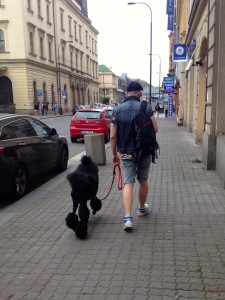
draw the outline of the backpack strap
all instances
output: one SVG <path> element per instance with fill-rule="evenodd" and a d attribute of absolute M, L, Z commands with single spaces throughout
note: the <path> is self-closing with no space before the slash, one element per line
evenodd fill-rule
<path fill-rule="evenodd" d="M 141 102 L 140 111 L 145 112 L 146 112 L 147 108 L 147 104 L 149 104 L 145 101 L 143 101 Z"/>

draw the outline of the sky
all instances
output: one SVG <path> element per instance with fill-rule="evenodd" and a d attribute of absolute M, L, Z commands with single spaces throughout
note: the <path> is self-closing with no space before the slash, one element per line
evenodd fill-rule
<path fill-rule="evenodd" d="M 129 0 L 88 0 L 88 16 L 91 21 L 93 26 L 99 31 L 98 40 L 98 63 L 103 64 L 110 68 L 115 74 L 119 76 L 123 73 L 127 73 L 128 77 L 135 79 L 141 79 L 150 82 L 150 44 L 151 10 L 152 12 L 152 53 L 157 55 L 152 55 L 152 86 L 159 86 L 159 78 L 162 83 L 163 76 L 167 76 L 169 65 L 169 41 L 167 27 L 166 0 L 144 0 L 147 5 L 143 4 L 128 5 Z M 159 75 L 160 67 L 160 58 L 161 60 L 161 75 Z"/>

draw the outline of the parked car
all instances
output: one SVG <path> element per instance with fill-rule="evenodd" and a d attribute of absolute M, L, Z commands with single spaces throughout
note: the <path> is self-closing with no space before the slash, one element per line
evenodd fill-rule
<path fill-rule="evenodd" d="M 66 138 L 58 135 L 56 129 L 49 127 L 37 118 L 27 115 L 0 114 L 0 193 L 10 195 L 17 199 L 18 199 L 25 195 L 30 182 L 39 176 L 48 171 L 55 169 L 59 171 L 63 171 L 67 169 L 68 159 L 69 156 L 68 143 Z"/>
<path fill-rule="evenodd" d="M 74 105 L 72 109 L 72 113 L 73 115 L 79 110 L 85 107 L 82 105 Z"/>
<path fill-rule="evenodd" d="M 71 142 L 77 142 L 77 139 L 82 138 L 87 134 L 97 134 L 102 133 L 104 134 L 105 142 L 109 142 L 110 136 L 110 117 L 108 113 L 103 109 L 99 108 L 99 109 L 95 108 L 97 109 L 84 109 L 78 110 L 74 116 L 73 117 L 70 124 L 70 132 Z"/>

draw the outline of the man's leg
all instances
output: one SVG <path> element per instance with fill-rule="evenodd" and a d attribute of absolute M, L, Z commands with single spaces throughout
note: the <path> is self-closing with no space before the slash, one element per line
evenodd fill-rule
<path fill-rule="evenodd" d="M 132 204 L 133 192 L 133 188 L 134 184 L 132 183 L 128 183 L 130 184 L 125 184 L 123 190 L 123 199 L 125 214 L 125 216 L 131 216 L 132 214 Z"/>
<path fill-rule="evenodd" d="M 148 186 L 147 181 L 144 181 L 140 183 L 139 192 L 139 206 L 140 208 L 144 208 L 144 205 L 146 201 L 148 192 Z"/>

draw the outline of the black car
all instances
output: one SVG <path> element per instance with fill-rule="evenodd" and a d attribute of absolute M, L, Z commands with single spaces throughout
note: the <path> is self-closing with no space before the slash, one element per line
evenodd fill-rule
<path fill-rule="evenodd" d="M 68 147 L 68 143 L 65 137 L 59 136 L 55 128 L 51 128 L 38 119 L 28 115 L 0 114 L 0 194 L 6 194 L 12 196 L 17 199 L 21 198 L 26 193 L 28 185 L 34 178 L 54 169 L 61 172 L 67 169 L 69 153 Z"/>

